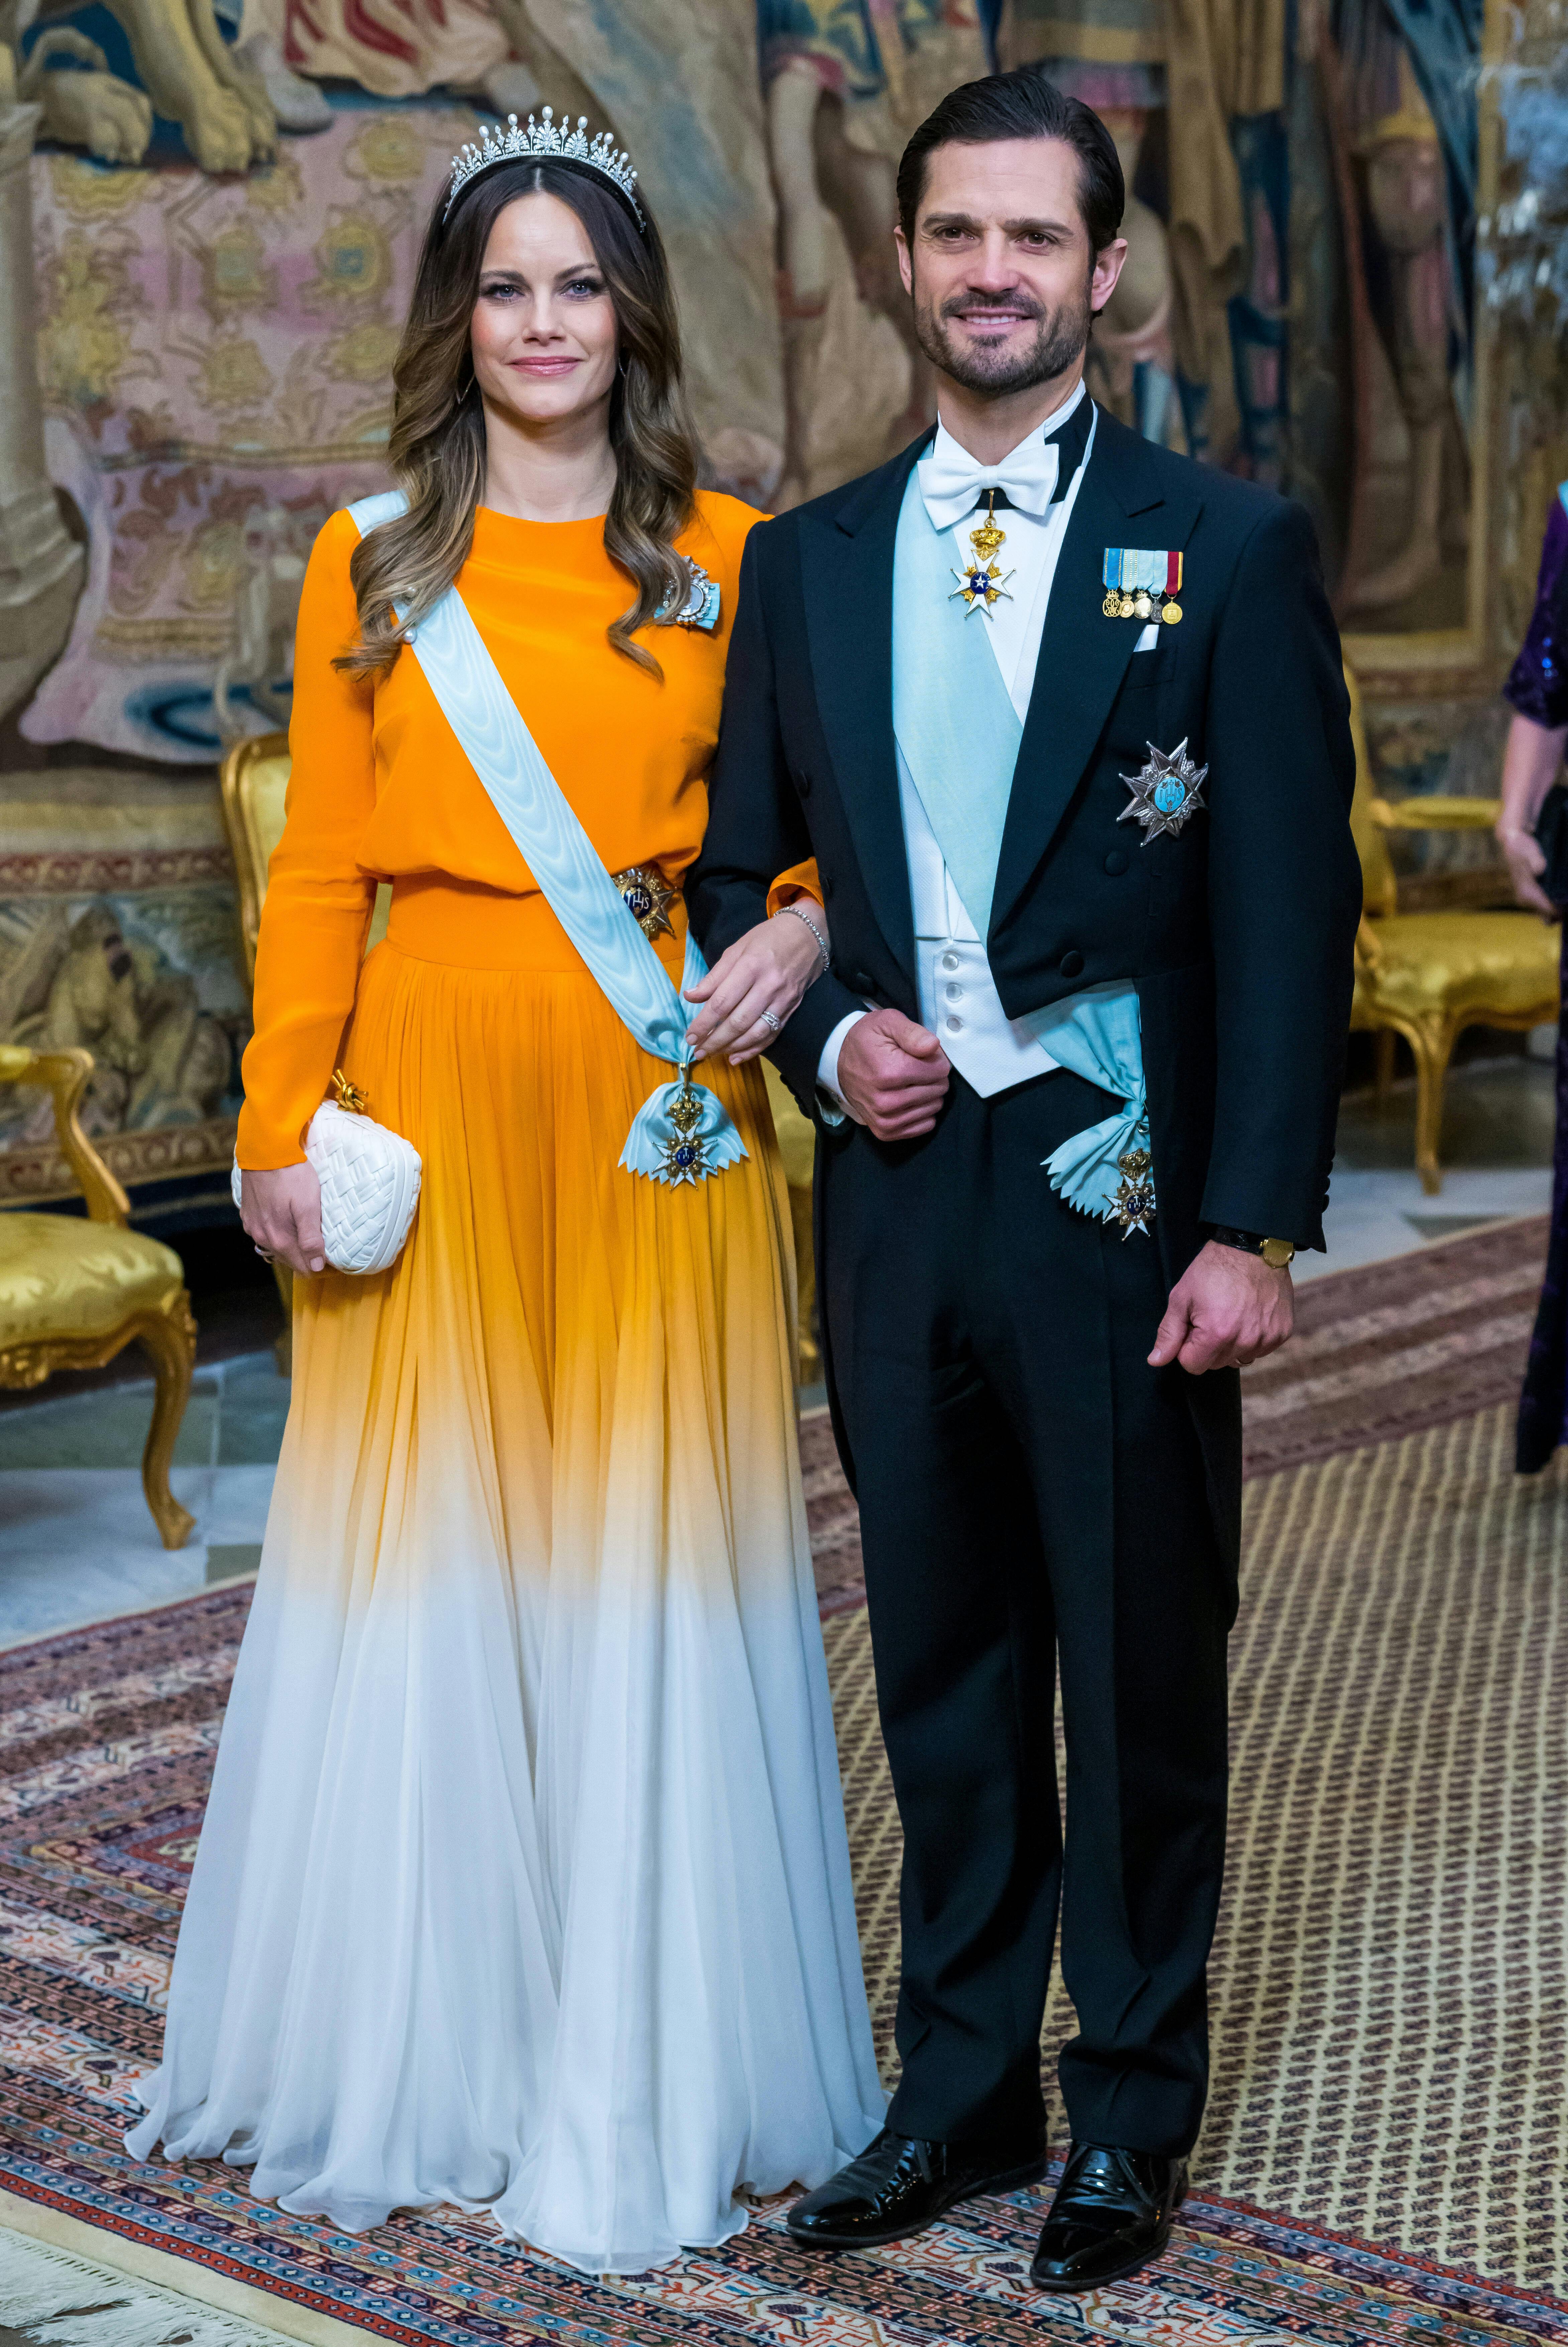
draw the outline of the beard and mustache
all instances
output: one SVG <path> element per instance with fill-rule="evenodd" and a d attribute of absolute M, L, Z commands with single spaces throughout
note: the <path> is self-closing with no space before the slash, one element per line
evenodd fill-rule
<path fill-rule="evenodd" d="M 939 307 L 916 300 L 914 323 L 920 347 L 933 365 L 960 386 L 984 395 L 998 397 L 1033 388 L 1062 374 L 1085 351 L 1091 325 L 1091 281 L 1086 281 L 1081 298 L 1050 311 L 1022 287 L 992 298 L 970 290 L 953 295 Z M 1007 342 L 990 348 L 958 345 L 948 323 L 955 318 L 981 319 L 990 311 L 1021 311 L 1036 323 L 1033 337 L 1020 349 Z"/>

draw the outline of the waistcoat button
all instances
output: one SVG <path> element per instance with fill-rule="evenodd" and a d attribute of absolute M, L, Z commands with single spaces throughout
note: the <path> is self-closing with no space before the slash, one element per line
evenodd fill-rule
<path fill-rule="evenodd" d="M 1128 858 L 1126 853 L 1120 849 L 1112 849 L 1104 858 L 1104 869 L 1107 874 L 1116 877 L 1127 871 Z"/>
<path fill-rule="evenodd" d="M 1074 979 L 1082 973 L 1085 966 L 1083 954 L 1076 949 L 1071 949 L 1062 957 L 1060 966 L 1061 974 L 1068 979 Z"/>

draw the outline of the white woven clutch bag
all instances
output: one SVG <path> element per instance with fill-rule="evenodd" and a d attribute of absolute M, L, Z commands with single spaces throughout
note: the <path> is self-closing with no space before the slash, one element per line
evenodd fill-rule
<path fill-rule="evenodd" d="M 326 1102 L 315 1112 L 306 1132 L 305 1154 L 320 1183 L 323 1244 L 328 1264 L 340 1272 L 365 1275 L 384 1271 L 395 1261 L 406 1240 L 419 1198 L 423 1168 L 419 1155 L 410 1143 L 353 1105 L 364 1099 L 337 1073 L 333 1075 L 339 1101 Z M 241 1172 L 236 1161 L 231 1178 L 235 1205 L 241 1202 Z"/>

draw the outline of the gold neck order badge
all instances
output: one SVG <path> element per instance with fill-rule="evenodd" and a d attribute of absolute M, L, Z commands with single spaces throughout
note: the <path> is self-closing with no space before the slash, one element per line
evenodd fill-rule
<path fill-rule="evenodd" d="M 1155 1195 L 1152 1177 L 1152 1158 L 1149 1151 L 1136 1146 L 1119 1156 L 1116 1169 L 1123 1177 L 1112 1201 L 1117 1222 L 1122 1226 L 1124 1241 L 1136 1230 L 1147 1235 L 1155 1212 Z"/>
<path fill-rule="evenodd" d="M 688 1183 L 692 1184 L 716 1169 L 710 1164 L 708 1143 L 696 1130 L 702 1121 L 702 1110 L 688 1068 L 682 1071 L 679 1089 L 669 1111 L 669 1120 L 675 1132 L 665 1146 L 660 1173 L 668 1184 Z"/>
<path fill-rule="evenodd" d="M 967 569 L 951 573 L 959 581 L 947 600 L 962 599 L 966 604 L 966 618 L 979 608 L 989 617 L 993 604 L 1000 598 L 1012 599 L 1006 582 L 1014 573 L 1002 573 L 995 558 L 1006 541 L 1006 533 L 994 520 L 994 489 L 989 492 L 989 503 L 984 519 L 968 534 L 972 559 Z"/>

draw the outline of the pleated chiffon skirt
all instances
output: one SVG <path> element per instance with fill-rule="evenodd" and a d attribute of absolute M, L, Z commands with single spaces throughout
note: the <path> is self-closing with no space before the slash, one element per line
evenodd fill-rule
<path fill-rule="evenodd" d="M 760 1069 L 707 1069 L 746 1142 L 748 1160 L 695 1186 L 667 1187 L 617 1169 L 632 1115 L 670 1069 L 639 1051 L 541 902 L 427 883 L 396 889 L 388 939 L 365 962 L 344 1064 L 378 1118 L 415 1142 L 425 1169 L 415 1229 L 390 1273 L 296 1282 L 293 1394 L 261 1566 L 177 1950 L 162 2065 L 144 2085 L 132 2151 L 249 2166 L 256 2195 L 359 2230 L 405 2207 L 489 2208 L 507 2233 L 588 2270 L 637 2271 L 732 2236 L 746 2220 L 737 2195 L 822 2182 L 882 2124 L 855 1923 L 839 1777 L 798 1472 L 788 1311 L 789 1215 Z"/>

